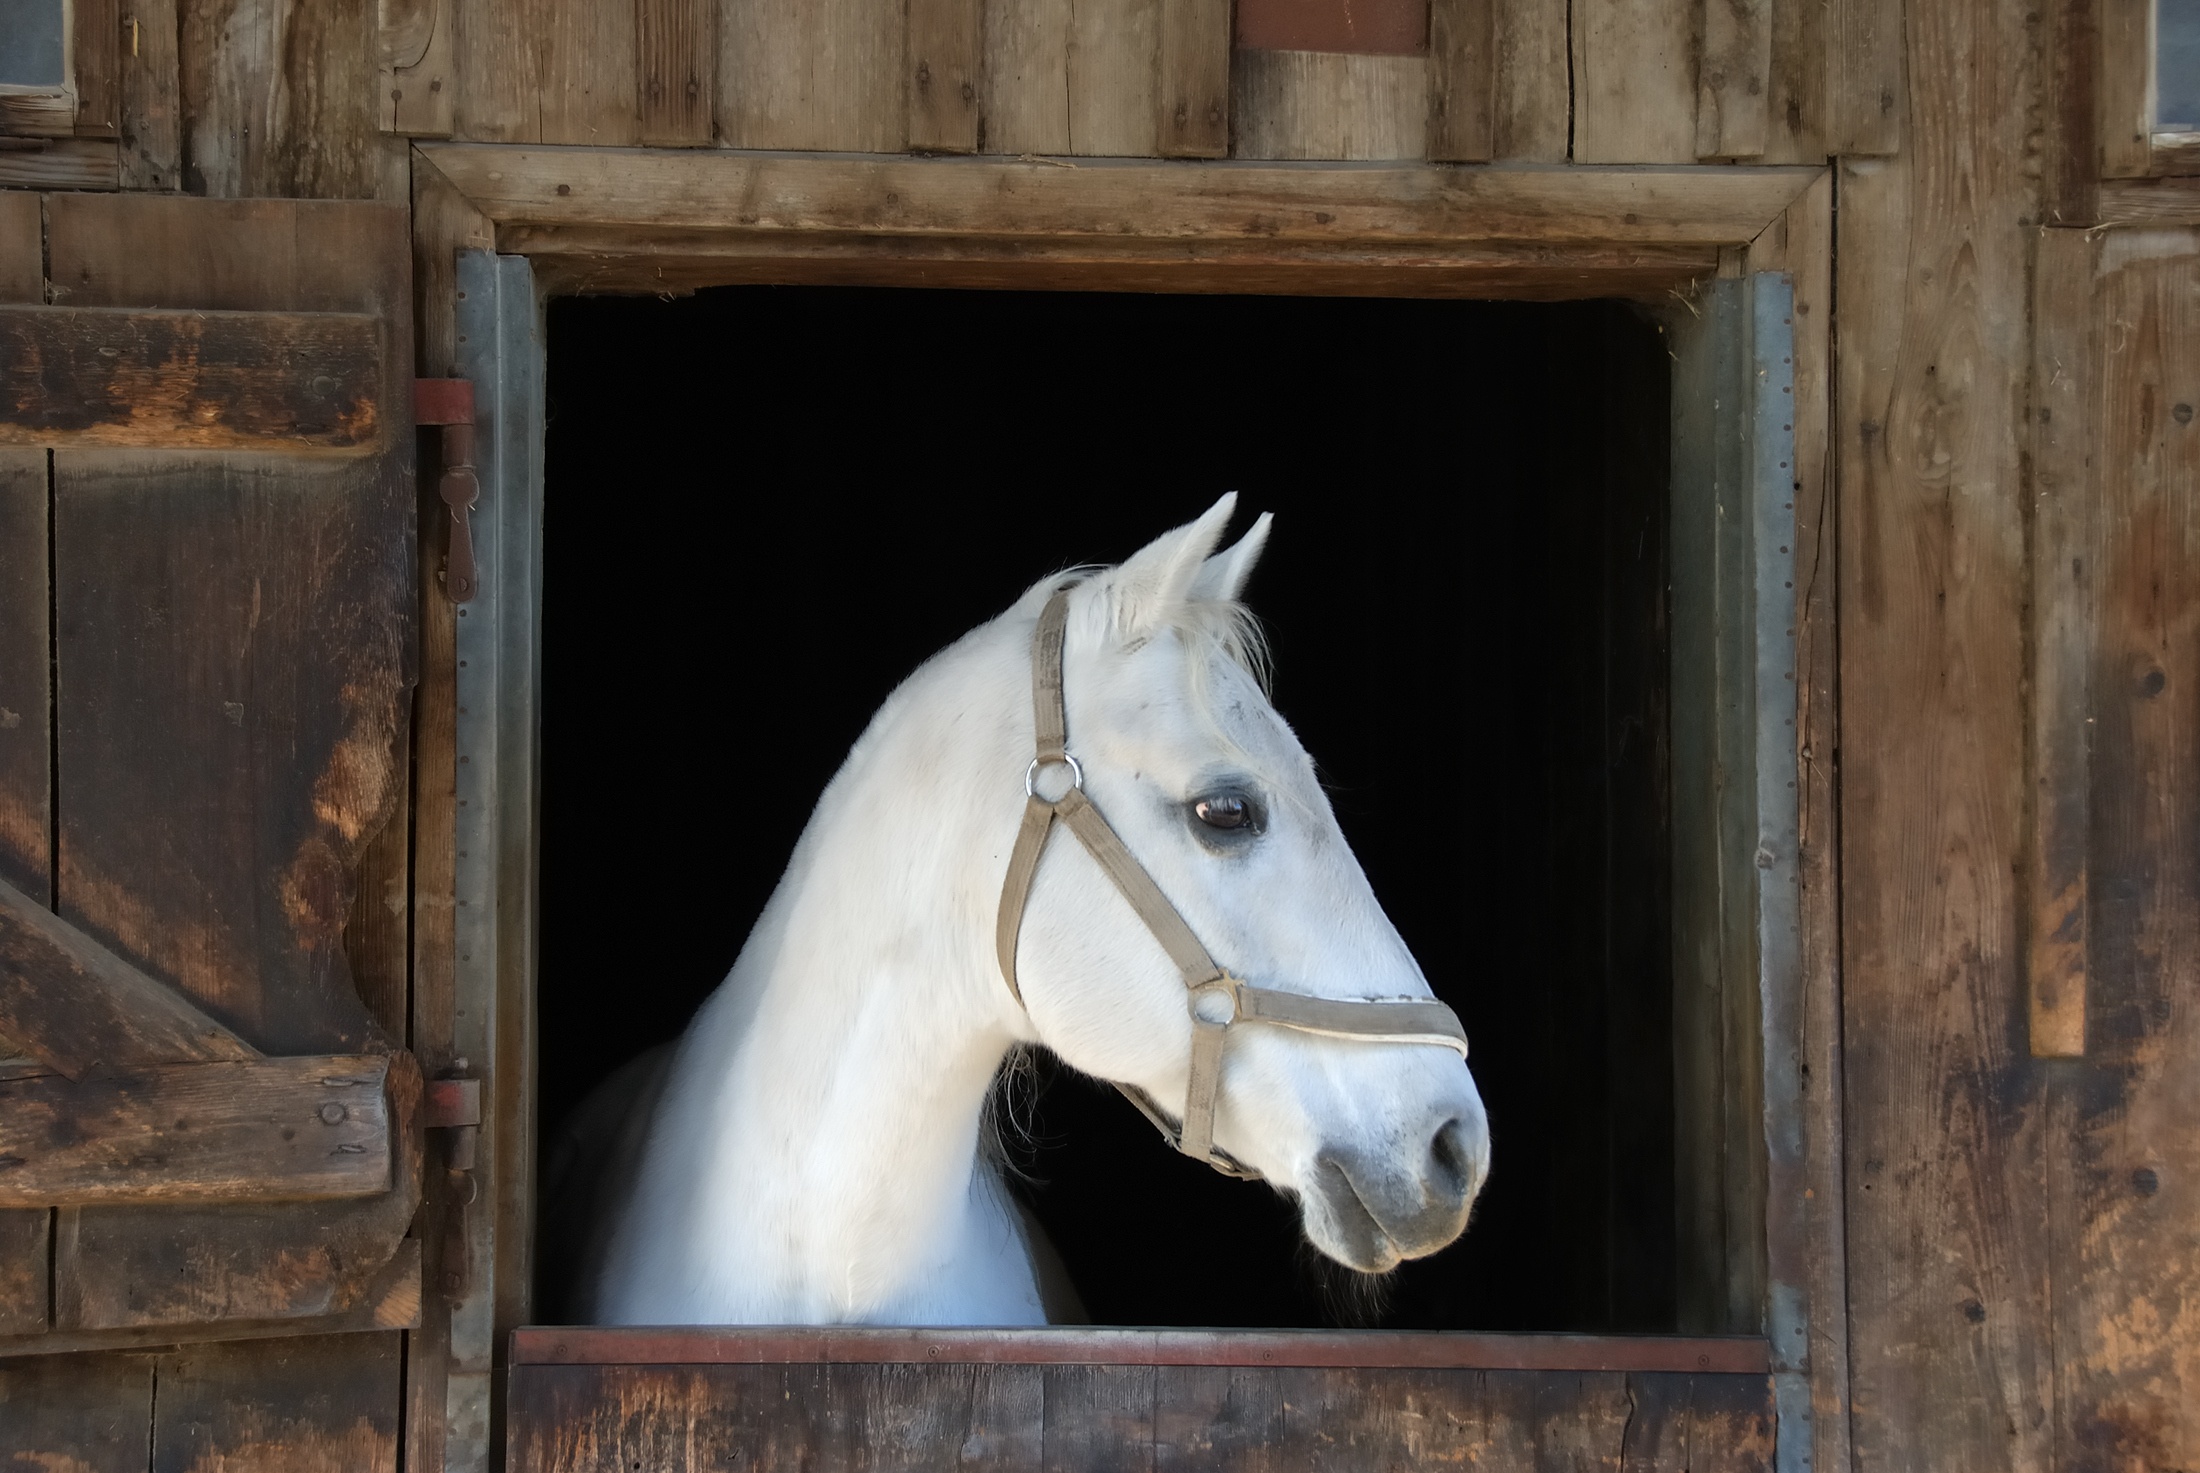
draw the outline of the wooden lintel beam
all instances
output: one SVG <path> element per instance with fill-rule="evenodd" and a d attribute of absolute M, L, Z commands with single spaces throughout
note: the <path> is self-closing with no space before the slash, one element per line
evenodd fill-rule
<path fill-rule="evenodd" d="M 1741 245 L 1757 237 L 1822 171 L 1813 168 L 1449 166 L 1420 164 L 1359 166 L 1136 160 L 1031 161 L 1016 159 L 638 150 L 426 143 L 418 149 L 478 210 L 501 226 L 604 226 L 638 232 L 689 230 L 792 241 L 828 237 L 1105 243 L 1118 249 L 1140 241 L 1179 250 L 1206 242 L 1400 250 L 1481 242 L 1663 246 Z"/>
<path fill-rule="evenodd" d="M 258 1051 L 173 989 L 136 968 L 5 881 L 0 881 L 0 1031 L 38 1060 L 73 1080 L 100 1063 L 112 1069 L 185 1061 L 212 1062 L 258 1059 Z"/>
<path fill-rule="evenodd" d="M 0 1208 L 66 1206 L 305 1201 L 369 1196 L 389 1190 L 392 1180 L 391 1114 L 385 1094 L 390 1057 L 336 1055 L 158 1066 L 70 1081 L 55 1075 L 0 1082 Z"/>
<path fill-rule="evenodd" d="M 268 450 L 364 450 L 379 444 L 385 429 L 382 320 L 371 314 L 183 311 L 17 305 L 0 307 L 0 445 Z"/>

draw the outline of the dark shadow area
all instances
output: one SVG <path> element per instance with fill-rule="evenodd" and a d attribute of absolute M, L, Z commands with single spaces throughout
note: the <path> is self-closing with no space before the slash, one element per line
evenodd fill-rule
<path fill-rule="evenodd" d="M 1271 633 L 1277 702 L 1315 756 L 1376 893 L 1467 1030 L 1494 1131 L 1494 1174 L 1466 1238 L 1393 1277 L 1373 1312 L 1300 1244 L 1293 1204 L 1174 1155 L 1114 1092 L 1043 1067 L 1028 1193 L 1099 1323 L 1618 1330 L 1672 1329 L 1675 1291 L 1664 622 L 1668 361 L 1658 330 L 1625 306 L 731 288 L 676 301 L 571 298 L 549 309 L 539 1111 L 547 1127 L 635 1051 L 672 1036 L 731 965 L 817 797 L 881 699 L 923 659 L 1060 566 L 1118 560 L 1231 489 L 1278 526 L 1247 597 Z"/>

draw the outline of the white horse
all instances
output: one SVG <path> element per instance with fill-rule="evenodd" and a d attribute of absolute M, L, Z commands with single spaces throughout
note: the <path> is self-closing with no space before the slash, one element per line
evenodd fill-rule
<path fill-rule="evenodd" d="M 1180 971 L 1084 847 L 1058 839 L 1043 850 L 1014 952 L 1020 1003 L 995 959 L 996 919 L 1034 745 L 1032 647 L 1042 608 L 1067 579 L 1054 577 L 926 663 L 881 707 L 823 796 L 737 962 L 680 1041 L 579 1309 L 599 1323 L 855 1323 L 1020 1325 L 1046 1323 L 1031 1245 L 979 1137 L 989 1087 L 1013 1047 L 1039 1044 L 1085 1073 L 1130 1086 L 1166 1107 L 1187 1098 L 1193 1030 Z M 1237 598 L 1267 538 L 1267 515 L 1232 549 L 1210 557 L 1235 505 L 1228 495 L 1197 521 L 1162 536 L 1119 567 L 1090 575 L 1068 594 L 1063 706 L 1087 794 L 1214 959 L 1267 988 L 1332 999 L 1429 998 L 1426 979 L 1373 896 L 1300 746 L 1257 679 L 1257 637 Z M 1213 1116 L 1214 1146 L 1299 1200 L 1306 1236 L 1326 1255 L 1371 1275 L 1445 1246 L 1462 1231 L 1489 1164 L 1485 1111 L 1463 1058 L 1445 1049 L 1249 1026 L 1229 1029 Z"/>

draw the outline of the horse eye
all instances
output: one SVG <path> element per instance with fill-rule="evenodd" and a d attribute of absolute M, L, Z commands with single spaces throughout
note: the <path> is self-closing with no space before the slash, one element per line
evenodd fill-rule
<path fill-rule="evenodd" d="M 1231 830 L 1244 828 L 1251 823 L 1253 815 L 1251 806 L 1244 797 L 1237 795 L 1218 795 L 1199 800 L 1194 807 L 1195 814 L 1201 822 L 1216 829 Z"/>

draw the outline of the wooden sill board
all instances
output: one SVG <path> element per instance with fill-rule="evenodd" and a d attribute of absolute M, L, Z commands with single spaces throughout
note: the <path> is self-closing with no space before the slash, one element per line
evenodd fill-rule
<path fill-rule="evenodd" d="M 1771 1368 L 1768 1343 L 1757 1337 L 1616 1336 L 1453 1332 L 1311 1331 L 1140 1329 L 935 1329 L 884 1327 L 552 1327 L 523 1327 L 512 1332 L 511 1365 L 957 1364 L 1124 1365 L 1520 1370 L 1598 1372 L 1662 1372 L 1765 1375 Z"/>

